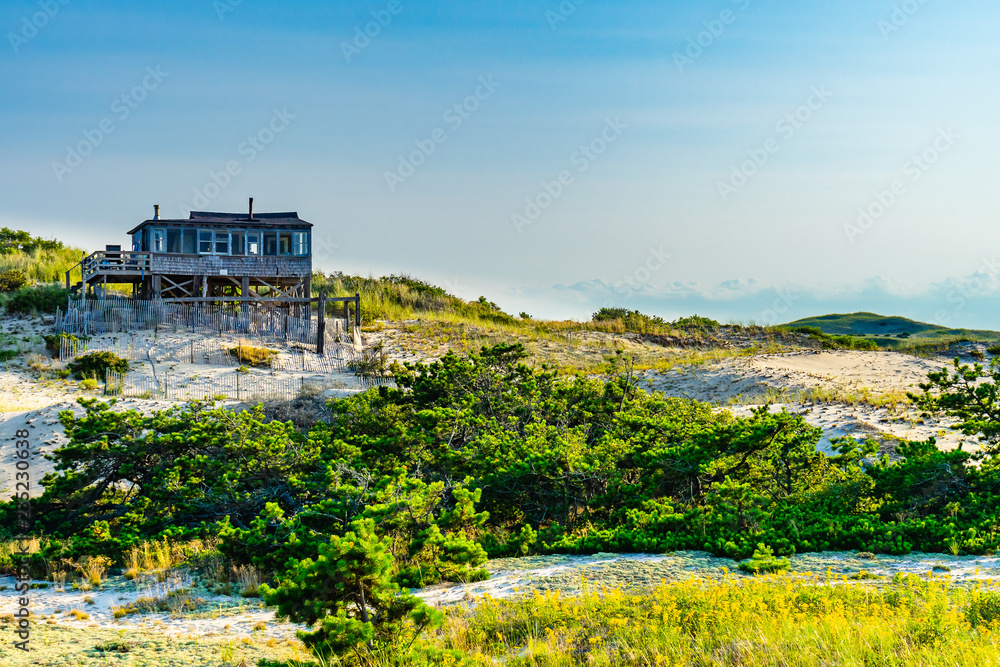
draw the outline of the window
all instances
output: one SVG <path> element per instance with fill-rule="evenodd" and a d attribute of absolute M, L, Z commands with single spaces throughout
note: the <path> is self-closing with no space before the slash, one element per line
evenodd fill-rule
<path fill-rule="evenodd" d="M 306 256 L 309 254 L 308 243 L 308 232 L 292 232 L 292 242 L 293 254 L 297 256 Z"/>
<path fill-rule="evenodd" d="M 165 242 L 165 229 L 152 229 L 152 236 L 153 240 L 152 247 L 152 252 L 156 252 L 161 253 L 166 251 Z"/>
<path fill-rule="evenodd" d="M 289 232 L 281 232 L 279 235 L 279 255 L 292 255 L 291 233 Z"/>
<path fill-rule="evenodd" d="M 188 229 L 183 232 L 182 252 L 186 254 L 195 254 L 197 251 L 197 240 L 196 231 L 192 229 Z"/>
<path fill-rule="evenodd" d="M 247 232 L 246 237 L 246 255 L 261 255 L 260 238 L 260 232 Z"/>
<path fill-rule="evenodd" d="M 171 228 L 167 230 L 167 237 L 166 252 L 173 253 L 179 253 L 183 252 L 183 245 L 182 241 L 183 233 L 182 229 Z"/>
<path fill-rule="evenodd" d="M 278 254 L 277 236 L 277 232 L 263 232 L 263 254 L 267 256 L 273 256 Z"/>
<path fill-rule="evenodd" d="M 141 232 L 133 235 L 133 245 L 132 243 L 133 251 L 137 252 L 142 250 L 141 243 L 141 239 L 142 237 Z"/>
<path fill-rule="evenodd" d="M 231 255 L 241 255 L 245 254 L 244 245 L 245 231 L 241 230 L 231 230 L 230 234 L 231 236 Z"/>
<path fill-rule="evenodd" d="M 211 230 L 200 229 L 198 232 L 198 252 L 204 254 L 212 252 L 213 244 L 213 234 Z"/>
<path fill-rule="evenodd" d="M 219 230 L 215 232 L 215 254 L 229 254 L 229 247 L 230 239 L 228 230 Z"/>

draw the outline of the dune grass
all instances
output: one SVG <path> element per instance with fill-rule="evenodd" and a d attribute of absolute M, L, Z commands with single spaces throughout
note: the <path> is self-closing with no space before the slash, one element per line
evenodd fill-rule
<path fill-rule="evenodd" d="M 451 650 L 481 665 L 717 665 L 721 666 L 826 665 L 867 667 L 873 665 L 950 665 L 996 664 L 1000 657 L 1000 594 L 986 585 L 968 590 L 951 585 L 947 579 L 902 576 L 884 586 L 848 585 L 846 576 L 805 576 L 732 577 L 714 582 L 697 579 L 662 586 L 640 594 L 619 589 L 586 591 L 581 597 L 566 597 L 557 592 L 538 593 L 516 599 L 483 599 L 472 609 L 452 608 L 443 627 L 427 640 L 428 649 Z"/>
<path fill-rule="evenodd" d="M 0 273 L 15 270 L 22 271 L 29 280 L 37 282 L 48 282 L 65 283 L 65 272 L 79 262 L 84 253 L 81 249 L 72 247 L 50 248 L 35 247 L 28 251 L 14 250 L 4 253 L 0 251 Z M 76 267 L 71 275 L 71 282 L 80 281 L 80 268 Z"/>

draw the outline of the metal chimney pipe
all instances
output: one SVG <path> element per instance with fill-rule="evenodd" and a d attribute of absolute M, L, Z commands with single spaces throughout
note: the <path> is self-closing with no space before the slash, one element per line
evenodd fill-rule
<path fill-rule="evenodd" d="M 251 196 L 249 199 L 249 220 L 253 220 L 253 199 Z"/>
<path fill-rule="evenodd" d="M 160 206 L 161 205 L 154 205 L 154 214 L 153 219 L 155 220 L 159 220 L 160 218 L 159 212 Z"/>

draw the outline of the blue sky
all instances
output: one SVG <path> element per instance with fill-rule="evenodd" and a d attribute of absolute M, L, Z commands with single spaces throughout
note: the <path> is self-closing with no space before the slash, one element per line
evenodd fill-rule
<path fill-rule="evenodd" d="M 170 216 L 197 210 L 242 210 L 251 195 L 258 210 L 295 210 L 316 225 L 316 268 L 377 275 L 404 272 L 436 282 L 469 299 L 485 294 L 510 311 L 582 319 L 602 304 L 637 308 L 671 318 L 696 312 L 726 320 L 785 321 L 822 312 L 872 310 L 961 326 L 1000 328 L 998 203 L 994 186 L 1000 131 L 996 122 L 1000 13 L 985 1 L 729 0 L 696 3 L 547 0 L 490 3 L 409 1 L 265 3 L 261 0 L 126 2 L 6 0 L 0 8 L 0 156 L 0 224 L 58 237 L 91 250 L 116 242 L 159 203 Z"/>

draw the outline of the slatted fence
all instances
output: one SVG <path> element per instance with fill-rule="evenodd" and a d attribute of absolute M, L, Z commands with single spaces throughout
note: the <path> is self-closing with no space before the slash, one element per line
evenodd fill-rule
<path fill-rule="evenodd" d="M 162 374 L 159 380 L 151 376 L 134 373 L 123 374 L 108 372 L 105 384 L 105 395 L 182 401 L 212 399 L 246 401 L 269 400 L 289 400 L 305 393 L 316 393 L 331 389 L 367 389 L 378 386 L 396 386 L 391 377 L 376 377 L 312 378 L 263 375 L 234 371 L 210 376 L 181 376 L 168 373 Z"/>
<path fill-rule="evenodd" d="M 242 365 L 239 360 L 246 357 L 240 352 L 240 347 L 258 347 L 258 345 L 241 340 L 204 339 L 172 342 L 162 338 L 157 341 L 127 335 L 120 338 L 82 340 L 62 338 L 58 354 L 61 361 L 69 361 L 89 352 L 109 351 L 130 361 L 141 361 L 154 360 L 158 362 L 172 361 L 177 363 L 234 367 Z M 329 340 L 322 355 L 304 347 L 280 348 L 268 360 L 266 367 L 275 371 L 318 373 L 339 373 L 356 372 L 366 358 L 366 354 L 358 350 L 353 344 L 347 345 Z"/>
<path fill-rule="evenodd" d="M 151 330 L 158 331 L 203 333 L 220 335 L 231 334 L 263 341 L 315 344 L 317 338 L 318 318 L 295 316 L 300 310 L 281 309 L 250 303 L 182 303 L 135 299 L 108 294 L 106 298 L 71 302 L 66 309 L 57 308 L 54 331 L 81 335 L 98 335 Z M 352 329 L 344 318 L 328 318 L 325 322 L 326 340 L 334 340 L 341 334 Z"/>

